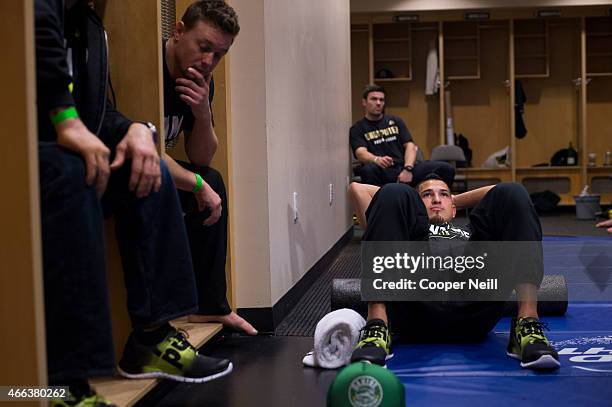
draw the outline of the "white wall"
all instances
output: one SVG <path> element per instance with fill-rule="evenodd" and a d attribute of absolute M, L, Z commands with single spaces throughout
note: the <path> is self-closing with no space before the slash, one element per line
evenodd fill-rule
<path fill-rule="evenodd" d="M 348 229 L 345 205 L 345 195 L 348 155 L 348 128 L 350 124 L 350 46 L 349 1 L 310 0 L 306 1 L 269 0 L 265 2 L 266 28 L 266 80 L 268 139 L 268 172 L 270 183 L 268 191 L 271 245 L 270 249 L 273 302 L 277 301 L 338 239 Z M 290 204 L 293 191 L 298 193 L 298 221 L 294 224 Z M 329 183 L 335 190 L 335 201 L 329 206 Z"/>
<path fill-rule="evenodd" d="M 349 172 L 348 129 L 351 124 L 350 97 L 350 15 L 349 0 L 236 0 L 231 2 L 238 12 L 242 30 L 229 58 L 232 182 L 231 199 L 234 237 L 236 305 L 240 308 L 272 306 L 313 266 L 350 227 L 350 216 L 346 196 L 346 185 Z M 292 192 L 298 192 L 298 221 L 293 223 Z M 329 205 L 329 183 L 334 188 L 334 201 Z"/>
<path fill-rule="evenodd" d="M 263 307 L 270 306 L 270 286 L 268 274 L 269 266 L 269 242 L 268 207 L 267 142 L 265 120 L 266 116 L 265 65 L 263 0 L 238 0 L 230 3 L 237 9 L 240 17 L 241 31 L 227 59 L 229 102 L 228 113 L 230 145 L 230 179 L 229 183 L 230 218 L 233 249 L 235 302 L 237 307 Z"/>
<path fill-rule="evenodd" d="M 371 12 L 394 11 L 412 11 L 435 10 L 468 9 L 491 8 L 542 7 L 553 7 L 587 5 L 610 5 L 610 0 L 590 0 L 585 1 L 573 0 L 378 0 L 374 1 L 370 0 L 350 0 L 351 6 L 351 12 Z"/>

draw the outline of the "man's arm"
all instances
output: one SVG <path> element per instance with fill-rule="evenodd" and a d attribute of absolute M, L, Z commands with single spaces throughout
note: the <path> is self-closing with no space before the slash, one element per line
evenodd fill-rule
<path fill-rule="evenodd" d="M 48 115 L 51 110 L 57 108 L 74 106 L 74 101 L 69 89 L 72 79 L 69 73 L 64 45 L 64 37 L 62 15 L 63 17 L 63 0 L 35 0 L 35 26 L 36 60 L 37 100 L 37 107 L 41 113 L 39 120 L 49 121 Z"/>
<path fill-rule="evenodd" d="M 164 152 L 163 157 L 168 166 L 169 171 L 178 189 L 186 191 L 193 192 L 197 202 L 199 211 L 209 208 L 211 212 L 210 216 L 202 223 L 207 226 L 216 223 L 221 216 L 222 206 L 221 198 L 206 182 L 202 180 L 202 186 L 196 191 L 197 182 L 196 174 L 186 169 L 176 162 L 174 159 Z"/>
<path fill-rule="evenodd" d="M 414 166 L 416 159 L 416 155 L 417 151 L 416 144 L 411 141 L 404 144 L 404 165 L 407 166 Z"/>
<path fill-rule="evenodd" d="M 604 221 L 603 221 L 596 224 L 596 227 L 601 228 L 607 228 L 607 232 L 610 233 L 612 233 L 612 219 Z"/>
<path fill-rule="evenodd" d="M 495 185 L 492 185 L 479 188 L 456 195 L 453 196 L 453 200 L 457 210 L 471 208 L 478 204 L 480 201 Z"/>
<path fill-rule="evenodd" d="M 367 228 L 367 219 L 365 213 L 370 204 L 373 197 L 380 188 L 380 187 L 372 185 L 357 183 L 354 182 L 349 185 L 349 189 L 348 191 L 350 200 L 352 201 L 355 212 L 360 224 L 364 230 Z"/>
<path fill-rule="evenodd" d="M 391 157 L 385 156 L 378 156 L 371 153 L 368 150 L 367 144 L 362 133 L 363 131 L 357 123 L 349 129 L 349 142 L 354 154 L 358 161 L 365 165 L 370 164 L 376 164 L 382 168 L 386 168 L 394 164 Z"/>
<path fill-rule="evenodd" d="M 190 162 L 200 166 L 209 166 L 216 152 L 218 145 L 218 139 L 212 125 L 213 124 L 207 125 L 196 120 L 192 132 L 184 130 L 185 140 L 185 150 Z"/>
<path fill-rule="evenodd" d="M 63 14 L 63 2 L 58 0 L 36 0 L 35 9 L 36 74 L 37 82 L 37 100 L 39 131 L 54 129 L 58 144 L 80 155 L 85 162 L 86 170 L 85 184 L 95 186 L 98 196 L 102 195 L 106 188 L 110 172 L 109 165 L 110 150 L 95 135 L 91 133 L 77 115 L 74 100 L 69 90 L 69 85 L 72 81 L 66 61 L 62 18 Z"/>
<path fill-rule="evenodd" d="M 185 150 L 190 161 L 194 164 L 201 166 L 209 166 L 218 147 L 218 140 L 213 127 L 209 96 L 211 75 L 205 77 L 199 72 L 192 68 L 188 68 L 188 78 L 180 78 L 176 80 L 176 90 L 179 94 L 182 101 L 188 104 L 191 108 L 194 118 L 194 123 L 191 131 L 184 129 L 185 139 Z"/>
<path fill-rule="evenodd" d="M 402 119 L 398 117 L 397 119 L 397 125 L 399 129 L 399 133 L 398 137 L 404 149 L 404 167 L 413 167 L 415 163 L 416 159 L 416 146 L 412 139 L 412 135 L 411 135 Z M 409 184 L 412 180 L 413 176 L 412 172 L 407 170 L 402 170 L 398 176 L 397 182 L 405 183 Z"/>
<path fill-rule="evenodd" d="M 415 143 L 411 141 L 404 144 L 404 167 L 413 167 L 416 160 L 416 153 L 417 151 Z M 400 182 L 409 184 L 412 180 L 413 176 L 412 172 L 407 170 L 402 170 L 398 176 L 397 182 Z"/>
<path fill-rule="evenodd" d="M 161 187 L 161 178 L 160 159 L 152 132 L 147 126 L 142 123 L 132 121 L 117 110 L 107 99 L 106 102 L 104 119 L 98 136 L 110 150 L 114 152 L 114 158 L 109 168 L 114 171 L 122 167 L 126 159 L 131 159 L 130 176 L 128 187 L 138 198 L 146 197 L 152 192 L 158 192 Z M 92 78 L 91 80 L 102 80 L 102 78 Z"/>
<path fill-rule="evenodd" d="M 355 155 L 359 161 L 363 164 L 368 164 L 373 163 L 383 168 L 387 168 L 393 164 L 393 159 L 388 156 L 377 156 L 369 152 L 366 147 L 358 147 L 355 151 Z"/>

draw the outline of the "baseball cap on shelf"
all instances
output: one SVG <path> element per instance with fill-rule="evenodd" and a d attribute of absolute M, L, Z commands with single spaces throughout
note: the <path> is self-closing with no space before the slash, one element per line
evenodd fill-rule
<path fill-rule="evenodd" d="M 386 68 L 381 68 L 383 69 L 378 70 L 376 74 L 375 78 L 386 79 L 390 78 L 394 78 L 394 75 L 392 71 Z"/>

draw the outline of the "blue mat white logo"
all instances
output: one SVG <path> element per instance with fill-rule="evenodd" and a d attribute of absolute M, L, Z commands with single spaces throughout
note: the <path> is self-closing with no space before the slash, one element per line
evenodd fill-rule
<path fill-rule="evenodd" d="M 612 373 L 612 336 L 597 336 L 595 337 L 582 337 L 559 341 L 550 343 L 558 350 L 559 356 L 567 356 L 573 368 L 591 372 Z"/>

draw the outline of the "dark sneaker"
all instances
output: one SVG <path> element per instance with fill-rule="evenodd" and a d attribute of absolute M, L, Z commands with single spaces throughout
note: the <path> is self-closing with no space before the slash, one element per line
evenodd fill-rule
<path fill-rule="evenodd" d="M 55 399 L 50 401 L 50 407 L 116 407 L 116 405 L 109 402 L 101 396 L 96 394 L 94 390 L 86 383 L 78 386 L 70 386 L 67 398 L 63 400 L 61 399 Z"/>
<path fill-rule="evenodd" d="M 382 366 L 386 366 L 386 361 L 392 356 L 390 352 L 391 338 L 386 324 L 381 319 L 374 319 L 367 322 L 366 326 L 361 331 L 361 338 L 351 356 L 351 363 L 361 361 L 365 361 Z"/>
<path fill-rule="evenodd" d="M 536 318 L 530 317 L 525 318 L 513 318 L 511 323 L 510 336 L 507 352 L 508 356 L 517 359 L 521 361 L 521 367 L 535 369 L 556 369 L 560 367 L 559 357 L 556 351 L 550 344 L 545 336 L 542 328 L 547 328 L 547 326 Z"/>
<path fill-rule="evenodd" d="M 233 368 L 233 364 L 226 359 L 221 359 L 200 355 L 196 349 L 188 342 L 185 333 L 172 328 L 163 340 L 156 345 L 148 346 L 139 342 L 135 334 L 131 334 L 124 349 L 123 355 L 119 363 L 118 371 L 122 376 L 133 379 L 148 378 L 164 378 L 182 382 L 199 383 L 210 381 L 229 374 Z"/>

